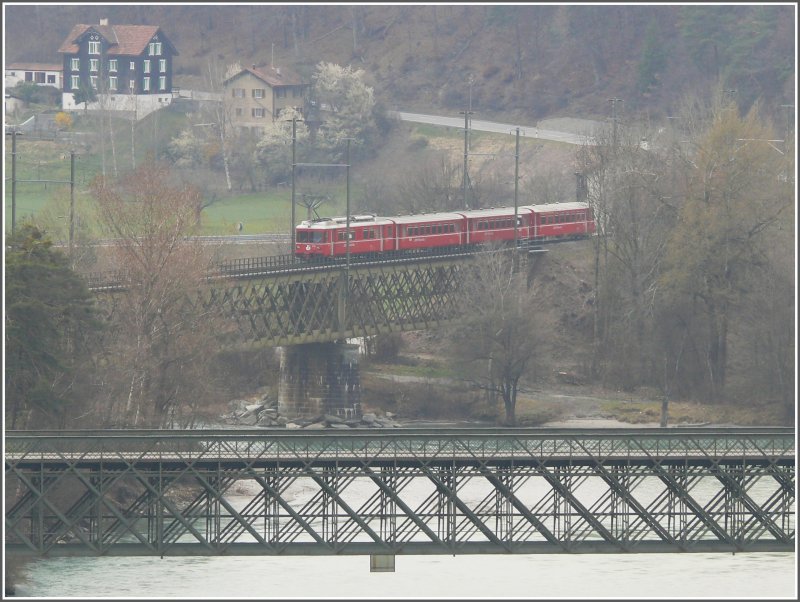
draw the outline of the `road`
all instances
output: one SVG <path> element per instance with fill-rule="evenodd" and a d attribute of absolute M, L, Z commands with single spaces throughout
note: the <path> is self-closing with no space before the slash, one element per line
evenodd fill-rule
<path fill-rule="evenodd" d="M 470 121 L 472 130 L 515 135 L 517 127 L 520 127 L 520 137 L 536 138 L 579 145 L 592 145 L 596 143 L 593 137 L 569 132 L 542 128 L 537 125 L 508 124 L 474 119 Z M 449 117 L 396 111 L 390 113 L 401 120 L 463 129 L 465 121 L 461 118 Z"/>

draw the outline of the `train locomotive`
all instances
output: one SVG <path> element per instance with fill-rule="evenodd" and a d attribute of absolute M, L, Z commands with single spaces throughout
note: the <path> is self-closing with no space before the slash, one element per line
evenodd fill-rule
<path fill-rule="evenodd" d="M 349 236 L 349 252 L 351 256 L 373 256 L 424 253 L 444 249 L 470 248 L 489 243 L 513 243 L 515 236 L 515 207 L 496 208 L 385 217 L 369 214 L 351 216 L 348 233 L 346 217 L 318 218 L 301 222 L 295 229 L 295 256 L 307 260 L 334 260 L 346 256 Z M 516 211 L 516 237 L 519 244 L 525 244 L 588 237 L 595 233 L 595 222 L 591 207 L 585 201 L 521 206 Z"/>

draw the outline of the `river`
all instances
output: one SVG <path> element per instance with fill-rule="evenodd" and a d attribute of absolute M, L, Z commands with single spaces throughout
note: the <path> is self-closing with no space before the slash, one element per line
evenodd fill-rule
<path fill-rule="evenodd" d="M 797 599 L 795 553 L 745 553 L 735 554 L 540 555 L 397 556 L 395 573 L 369 573 L 369 557 L 234 557 L 158 558 L 144 557 L 64 558 L 34 561 L 24 573 L 25 580 L 17 584 L 16 596 L 28 597 L 104 598 L 113 597 L 152 598 L 344 598 L 420 597 L 489 598 L 515 597 L 528 598 L 730 598 L 778 598 Z"/>

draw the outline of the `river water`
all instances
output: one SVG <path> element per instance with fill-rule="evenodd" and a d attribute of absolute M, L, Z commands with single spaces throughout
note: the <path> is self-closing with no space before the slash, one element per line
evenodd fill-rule
<path fill-rule="evenodd" d="M 397 556 L 395 573 L 369 573 L 369 557 L 299 557 L 65 558 L 34 561 L 24 573 L 25 580 L 17 584 L 17 597 L 135 598 L 349 598 L 506 598 L 510 597 L 527 598 L 778 598 L 797 599 L 795 553 L 755 553 L 751 554 L 527 555 Z"/>

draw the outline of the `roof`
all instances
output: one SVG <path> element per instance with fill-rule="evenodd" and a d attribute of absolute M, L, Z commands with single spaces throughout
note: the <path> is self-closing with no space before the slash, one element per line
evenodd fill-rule
<path fill-rule="evenodd" d="M 580 210 L 589 208 L 589 204 L 584 202 L 567 202 L 563 203 L 559 203 L 525 206 L 535 212 L 556 211 Z"/>
<path fill-rule="evenodd" d="M 397 224 L 420 223 L 425 223 L 445 221 L 458 220 L 462 219 L 461 215 L 457 213 L 447 213 L 443 212 L 441 213 L 417 214 L 392 217 L 390 219 Z"/>
<path fill-rule="evenodd" d="M 107 55 L 138 55 L 143 52 L 155 34 L 160 34 L 159 40 L 168 45 L 174 54 L 179 54 L 157 25 L 115 25 L 79 24 L 74 26 L 58 50 L 59 53 L 76 53 L 80 50 L 76 41 L 91 29 L 100 34 L 109 44 Z"/>
<path fill-rule="evenodd" d="M 17 70 L 40 71 L 63 71 L 63 65 L 59 64 L 35 63 L 13 63 L 6 65 L 5 70 Z"/>
<path fill-rule="evenodd" d="M 505 216 L 509 217 L 514 215 L 514 206 L 510 207 L 492 208 L 465 211 L 461 214 L 469 218 L 475 218 L 498 217 Z M 517 206 L 517 215 L 522 215 L 528 213 L 529 208 L 521 206 Z"/>
<path fill-rule="evenodd" d="M 243 69 L 223 82 L 223 86 L 246 73 L 250 74 L 264 82 L 271 87 L 287 86 L 308 85 L 299 75 L 292 71 L 284 68 L 274 68 L 270 67 L 258 68 L 252 67 Z"/>
<path fill-rule="evenodd" d="M 346 217 L 338 217 L 332 218 L 327 217 L 314 220 L 305 220 L 298 225 L 298 227 L 317 229 L 325 229 L 346 227 Z M 390 225 L 394 222 L 388 219 L 372 215 L 362 215 L 360 216 L 351 216 L 350 224 L 350 228 L 353 229 L 360 227 Z"/>

